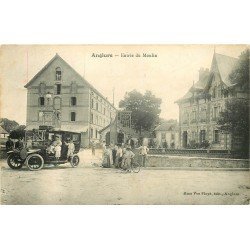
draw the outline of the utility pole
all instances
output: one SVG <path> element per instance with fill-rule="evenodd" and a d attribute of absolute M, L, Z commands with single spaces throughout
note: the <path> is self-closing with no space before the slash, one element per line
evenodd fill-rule
<path fill-rule="evenodd" d="M 115 87 L 113 87 L 113 107 L 114 105 L 114 97 Z"/>

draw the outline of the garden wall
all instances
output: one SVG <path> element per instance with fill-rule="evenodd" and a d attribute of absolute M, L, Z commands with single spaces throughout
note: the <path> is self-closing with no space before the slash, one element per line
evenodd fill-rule
<path fill-rule="evenodd" d="M 249 159 L 234 159 L 212 158 L 197 157 L 177 156 L 155 155 L 148 155 L 147 164 L 148 167 L 153 167 L 180 168 L 185 168 L 189 167 L 200 168 L 224 168 L 235 169 L 240 168 L 249 169 Z"/>

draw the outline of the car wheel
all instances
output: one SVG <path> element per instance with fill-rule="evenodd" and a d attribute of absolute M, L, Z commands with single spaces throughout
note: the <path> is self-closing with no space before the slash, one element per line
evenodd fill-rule
<path fill-rule="evenodd" d="M 42 169 L 44 165 L 44 159 L 38 154 L 32 154 L 28 156 L 26 160 L 26 164 L 29 169 L 29 170 L 34 171 Z"/>
<path fill-rule="evenodd" d="M 70 160 L 70 163 L 72 167 L 77 167 L 79 165 L 80 159 L 78 155 L 73 155 Z"/>
<path fill-rule="evenodd" d="M 20 158 L 18 154 L 11 153 L 8 157 L 7 159 L 7 163 L 10 168 L 17 170 L 17 169 L 21 169 L 23 165 L 23 163 L 24 161 Z"/>

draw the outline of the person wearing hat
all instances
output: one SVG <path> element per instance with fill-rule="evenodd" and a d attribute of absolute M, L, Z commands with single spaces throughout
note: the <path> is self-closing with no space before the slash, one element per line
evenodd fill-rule
<path fill-rule="evenodd" d="M 7 137 L 6 146 L 6 150 L 7 152 L 13 150 L 14 146 L 14 142 L 11 140 L 9 136 Z"/>
<path fill-rule="evenodd" d="M 132 161 L 133 157 L 134 159 L 135 154 L 132 152 L 131 147 L 132 146 L 128 146 L 127 145 L 126 150 L 123 156 L 123 163 L 122 165 L 124 170 L 129 171 L 127 172 L 131 171 L 129 169 L 131 165 Z"/>

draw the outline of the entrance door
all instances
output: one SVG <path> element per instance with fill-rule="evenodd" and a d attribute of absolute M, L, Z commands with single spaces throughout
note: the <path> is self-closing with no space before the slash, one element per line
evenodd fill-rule
<path fill-rule="evenodd" d="M 120 144 L 124 143 L 124 133 L 120 132 L 117 134 L 117 143 Z"/>
<path fill-rule="evenodd" d="M 110 132 L 107 132 L 105 137 L 106 145 L 110 145 Z"/>
<path fill-rule="evenodd" d="M 183 131 L 183 146 L 182 144 L 183 148 L 185 148 L 187 147 L 188 134 L 187 131 Z"/>

